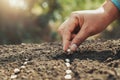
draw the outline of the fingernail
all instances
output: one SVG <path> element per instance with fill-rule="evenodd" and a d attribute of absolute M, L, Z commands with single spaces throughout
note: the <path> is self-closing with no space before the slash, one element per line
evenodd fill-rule
<path fill-rule="evenodd" d="M 76 51 L 77 47 L 77 45 L 76 44 L 72 44 L 70 47 L 72 51 Z"/>

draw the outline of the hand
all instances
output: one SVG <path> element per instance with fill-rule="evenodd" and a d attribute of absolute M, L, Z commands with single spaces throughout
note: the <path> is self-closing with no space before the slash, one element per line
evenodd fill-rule
<path fill-rule="evenodd" d="M 58 31 L 62 37 L 63 41 L 63 50 L 65 51 L 70 47 L 71 50 L 74 51 L 77 49 L 77 45 L 78 46 L 88 37 L 98 33 L 102 31 L 115 19 L 116 19 L 117 16 L 115 16 L 118 12 L 118 11 L 115 6 L 110 2 L 105 2 L 107 3 L 98 9 L 96 10 L 91 10 L 79 11 L 73 12 L 69 18 L 70 19 L 68 19 L 59 27 Z M 116 9 L 112 9 L 115 10 L 117 12 L 112 12 L 112 15 L 111 12 L 110 10 L 112 10 L 108 8 L 109 9 L 105 8 L 109 6 L 111 6 L 111 8 L 115 8 Z"/>

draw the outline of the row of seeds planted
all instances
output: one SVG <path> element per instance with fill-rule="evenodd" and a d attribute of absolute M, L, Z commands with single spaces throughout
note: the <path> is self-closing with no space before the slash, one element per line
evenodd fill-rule
<path fill-rule="evenodd" d="M 65 64 L 67 68 L 66 73 L 67 74 L 63 77 L 66 79 L 72 79 L 72 70 L 70 69 L 71 65 L 70 63 L 70 59 L 65 59 Z M 72 51 L 69 49 L 66 51 L 69 53 Z"/>
<path fill-rule="evenodd" d="M 19 68 L 15 68 L 14 70 L 14 74 L 13 72 L 10 78 L 13 79 L 17 78 L 17 77 L 21 70 L 26 68 L 26 66 L 28 63 L 28 59 L 25 59 L 25 61 L 21 67 Z"/>

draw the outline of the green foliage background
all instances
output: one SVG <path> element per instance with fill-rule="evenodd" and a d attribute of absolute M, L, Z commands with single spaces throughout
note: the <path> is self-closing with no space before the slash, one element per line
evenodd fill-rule
<path fill-rule="evenodd" d="M 15 7 L 11 7 L 8 3 L 8 0 L 1 0 L 0 3 L 0 44 L 19 44 L 24 42 L 25 43 L 37 43 L 49 41 L 53 41 L 60 40 L 60 38 L 57 32 L 57 29 L 64 20 L 68 18 L 72 11 L 82 10 L 91 9 L 95 9 L 102 5 L 102 3 L 106 0 L 23 0 L 26 2 L 27 6 L 27 8 L 25 9 Z M 102 33 L 102 37 L 105 37 L 109 39 L 109 33 L 112 33 L 113 29 L 115 28 L 112 28 L 112 30 L 108 31 L 107 30 Z M 119 21 L 114 22 L 114 26 L 119 26 Z M 117 36 L 113 38 L 119 38 L 119 36 Z M 106 34 L 107 32 L 107 36 L 105 36 Z M 119 29 L 115 29 L 117 30 Z M 114 35 L 116 35 L 115 33 Z M 119 27 L 116 27 L 117 28 Z"/>

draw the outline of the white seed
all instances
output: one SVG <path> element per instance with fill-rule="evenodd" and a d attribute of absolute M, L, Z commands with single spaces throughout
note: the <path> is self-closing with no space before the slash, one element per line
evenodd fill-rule
<path fill-rule="evenodd" d="M 70 53 L 72 51 L 69 49 L 67 49 L 67 52 Z"/>
<path fill-rule="evenodd" d="M 23 64 L 25 65 L 29 62 L 25 62 Z"/>
<path fill-rule="evenodd" d="M 14 69 L 14 73 L 16 73 L 16 74 L 20 72 L 20 69 L 16 68 Z"/>
<path fill-rule="evenodd" d="M 22 69 L 25 69 L 27 67 L 23 65 L 24 66 L 19 67 Z"/>
<path fill-rule="evenodd" d="M 25 61 L 28 61 L 28 59 L 25 59 Z"/>
<path fill-rule="evenodd" d="M 66 62 L 68 63 L 65 63 L 67 67 L 70 67 L 70 63 Z"/>
<path fill-rule="evenodd" d="M 21 43 L 21 45 L 27 45 L 25 43 Z"/>
<path fill-rule="evenodd" d="M 66 79 L 72 79 L 72 76 L 68 74 L 63 77 Z"/>
<path fill-rule="evenodd" d="M 72 71 L 70 70 L 66 70 L 67 75 L 68 74 L 72 73 Z"/>
<path fill-rule="evenodd" d="M 13 79 L 17 78 L 17 75 L 13 74 L 13 76 L 12 74 L 10 78 Z"/>
<path fill-rule="evenodd" d="M 70 59 L 65 59 L 65 61 L 69 63 L 70 61 Z"/>

